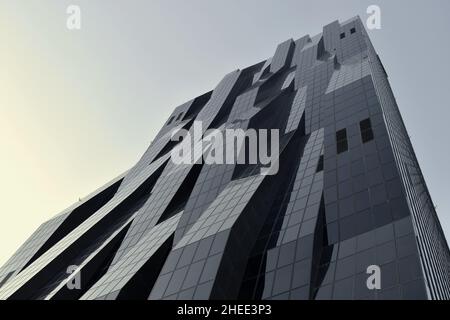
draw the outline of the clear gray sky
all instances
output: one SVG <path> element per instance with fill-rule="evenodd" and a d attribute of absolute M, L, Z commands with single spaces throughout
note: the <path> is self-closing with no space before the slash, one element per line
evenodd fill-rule
<path fill-rule="evenodd" d="M 417 1 L 347 0 L 312 1 L 294 0 L 103 0 L 0 0 L 0 217 L 0 264 L 4 263 L 40 224 L 133 165 L 138 159 L 176 106 L 213 88 L 225 73 L 253 64 L 273 55 L 277 44 L 287 39 L 321 32 L 322 26 L 337 19 L 342 21 L 356 15 L 367 20 L 366 8 L 373 3 L 382 9 L 382 29 L 368 32 L 388 72 L 392 86 L 446 234 L 450 237 L 449 163 L 448 124 L 450 113 L 448 104 L 450 65 L 447 55 L 450 50 L 450 0 Z M 81 30 L 69 31 L 66 27 L 66 9 L 71 3 L 81 7 Z"/>

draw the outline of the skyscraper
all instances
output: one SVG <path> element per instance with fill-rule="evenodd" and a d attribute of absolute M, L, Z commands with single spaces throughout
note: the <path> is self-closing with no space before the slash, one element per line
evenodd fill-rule
<path fill-rule="evenodd" d="M 336 21 L 325 26 L 321 34 L 283 42 L 276 49 L 273 57 L 244 69 L 228 73 L 213 90 L 177 107 L 137 164 L 131 169 L 42 225 L 0 270 L 0 299 L 354 299 L 450 299 L 450 252 L 390 86 L 386 72 L 359 18 L 354 18 L 342 23 Z M 173 161 L 174 150 L 178 150 L 188 134 L 195 133 L 196 123 L 202 123 L 200 135 L 210 138 L 208 147 L 191 150 L 203 160 L 211 151 L 212 140 L 207 129 L 265 132 L 269 139 L 275 131 L 279 140 L 266 146 L 277 165 L 277 171 L 267 172 L 267 164 L 249 162 L 252 150 L 244 152 L 244 161 L 233 163 L 198 161 L 179 163 Z M 233 143 L 233 149 L 240 152 L 247 146 Z M 172 138 L 182 131 L 184 139 Z M 257 136 L 259 152 L 263 137 Z"/>

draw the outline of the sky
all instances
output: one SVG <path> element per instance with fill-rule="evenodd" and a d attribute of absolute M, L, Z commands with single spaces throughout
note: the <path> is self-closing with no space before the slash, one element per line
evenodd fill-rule
<path fill-rule="evenodd" d="M 290 38 L 296 39 L 306 34 L 314 35 L 322 31 L 323 26 L 335 20 L 343 21 L 357 14 L 366 21 L 368 5 L 378 5 L 381 10 L 381 30 L 369 30 L 369 35 L 384 65 L 446 235 L 450 238 L 449 162 L 448 121 L 450 114 L 448 103 L 450 64 L 447 54 L 450 50 L 450 18 L 450 1 L 364 0 L 225 0 L 0 0 L 0 266 L 4 263 L 35 230 L 39 225 L 134 165 L 143 153 L 175 107 L 214 88 L 226 73 L 254 64 L 273 55 L 278 44 Z M 69 30 L 66 26 L 68 5 L 78 5 L 81 10 L 81 30 Z"/>

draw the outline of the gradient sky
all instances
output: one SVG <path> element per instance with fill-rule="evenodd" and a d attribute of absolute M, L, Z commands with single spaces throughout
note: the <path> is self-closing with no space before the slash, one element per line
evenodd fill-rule
<path fill-rule="evenodd" d="M 368 32 L 389 74 L 390 81 L 446 235 L 450 238 L 449 162 L 448 123 L 450 112 L 448 104 L 450 65 L 447 54 L 450 50 L 450 0 L 417 1 L 345 0 L 340 1 L 262 0 L 131 0 L 124 1 L 76 0 L 0 0 L 0 265 L 4 263 L 40 224 L 132 166 L 140 157 L 174 108 L 184 102 L 214 88 L 226 73 L 255 63 L 272 56 L 278 43 L 291 38 L 296 39 L 308 33 L 314 35 L 322 31 L 322 26 L 338 19 L 342 21 L 356 15 L 367 20 L 366 8 L 373 3 L 381 7 L 382 13 L 382 29 Z M 82 30 L 70 31 L 66 28 L 66 7 L 71 4 L 79 5 L 82 13 Z"/>

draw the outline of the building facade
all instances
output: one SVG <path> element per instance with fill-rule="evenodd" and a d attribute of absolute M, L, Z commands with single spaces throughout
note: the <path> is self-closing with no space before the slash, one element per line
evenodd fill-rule
<path fill-rule="evenodd" d="M 388 81 L 388 76 L 359 18 L 354 18 L 342 23 L 335 21 L 325 26 L 321 34 L 283 42 L 276 49 L 273 57 L 244 69 L 228 73 L 214 89 L 176 108 L 137 164 L 128 171 L 42 225 L 0 270 L 0 299 L 269 299 L 450 299 L 450 252 L 417 160 Z M 275 130 L 279 133 L 278 171 L 273 174 L 261 174 L 261 163 L 208 163 L 203 161 L 181 164 L 172 162 L 172 151 L 180 145 L 172 136 L 181 129 L 191 133 L 195 122 L 202 122 L 204 135 L 208 129 Z M 370 270 L 379 275 L 379 283 L 370 287 Z M 207 150 L 198 150 L 203 157 Z"/>

